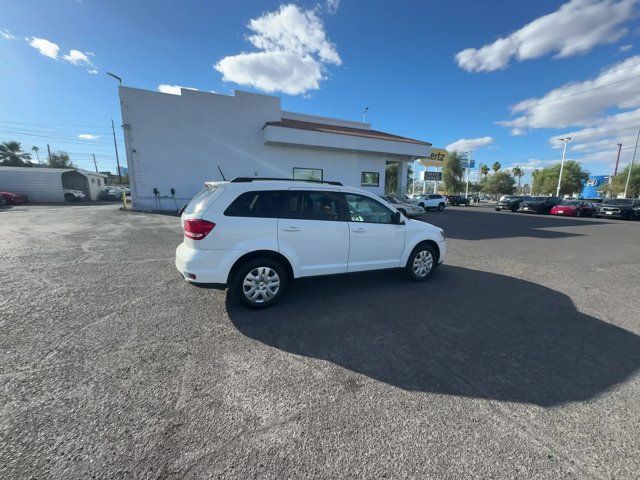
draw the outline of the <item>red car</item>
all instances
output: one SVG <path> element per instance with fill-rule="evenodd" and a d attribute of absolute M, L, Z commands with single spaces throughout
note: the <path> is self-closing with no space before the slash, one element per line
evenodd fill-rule
<path fill-rule="evenodd" d="M 28 201 L 28 197 L 26 195 L 15 193 L 10 192 L 0 191 L 0 196 L 2 196 L 7 204 L 11 205 L 20 204 Z"/>
<path fill-rule="evenodd" d="M 573 216 L 577 217 L 584 216 L 592 216 L 595 210 L 595 207 L 592 203 L 580 200 L 563 200 L 560 204 L 555 206 L 550 210 L 550 214 L 554 215 Z"/>

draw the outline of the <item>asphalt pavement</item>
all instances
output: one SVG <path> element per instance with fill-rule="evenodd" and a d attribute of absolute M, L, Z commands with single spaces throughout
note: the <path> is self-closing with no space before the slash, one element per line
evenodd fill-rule
<path fill-rule="evenodd" d="M 173 266 L 174 251 L 182 237 L 177 217 L 121 211 L 114 205 L 60 205 L 29 205 L 0 209 L 0 380 L 0 478 L 547 478 L 638 479 L 640 450 L 640 222 L 517 214 L 473 206 L 426 213 L 424 220 L 444 228 L 448 238 L 448 258 L 427 283 L 415 284 L 393 271 L 297 280 L 279 304 L 264 311 L 248 311 L 228 298 L 225 291 L 195 287 L 183 281 Z"/>

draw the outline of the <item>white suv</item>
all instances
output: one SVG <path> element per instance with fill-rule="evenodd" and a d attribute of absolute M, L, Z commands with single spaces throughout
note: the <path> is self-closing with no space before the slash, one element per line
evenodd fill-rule
<path fill-rule="evenodd" d="M 176 251 L 176 267 L 186 280 L 193 283 L 216 284 L 229 287 L 234 295 L 247 306 L 257 308 L 269 306 L 279 299 L 290 280 L 302 277 L 391 268 L 405 268 L 410 278 L 416 281 L 425 281 L 445 258 L 446 246 L 443 230 L 427 223 L 407 219 L 391 205 L 378 197 L 358 188 L 346 187 L 336 182 L 314 182 L 243 177 L 224 182 L 207 182 L 204 189 L 186 207 L 181 218 L 185 239 Z"/>

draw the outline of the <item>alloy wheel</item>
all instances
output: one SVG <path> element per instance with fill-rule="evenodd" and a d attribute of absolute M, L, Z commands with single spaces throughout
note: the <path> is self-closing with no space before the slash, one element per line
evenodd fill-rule
<path fill-rule="evenodd" d="M 280 277 L 276 271 L 269 267 L 264 266 L 257 267 L 248 272 L 243 281 L 242 287 L 244 296 L 251 302 L 259 304 L 264 303 L 274 298 L 277 294 L 281 285 Z"/>
<path fill-rule="evenodd" d="M 414 259 L 413 264 L 413 272 L 418 278 L 422 278 L 428 275 L 431 270 L 433 266 L 434 261 L 433 256 L 430 252 L 426 250 L 422 250 L 417 253 Z"/>

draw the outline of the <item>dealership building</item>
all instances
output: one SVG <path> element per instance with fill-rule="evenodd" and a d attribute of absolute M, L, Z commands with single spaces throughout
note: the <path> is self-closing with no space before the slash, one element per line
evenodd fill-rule
<path fill-rule="evenodd" d="M 133 208 L 140 210 L 173 210 L 186 203 L 202 188 L 205 181 L 216 181 L 238 177 L 269 177 L 339 181 L 345 185 L 361 187 L 377 194 L 385 194 L 385 182 L 389 191 L 405 192 L 409 165 L 416 159 L 430 157 L 431 143 L 371 129 L 371 124 L 285 111 L 282 111 L 280 97 L 237 91 L 232 96 L 182 89 L 180 96 L 120 86 L 120 97 Z"/>

